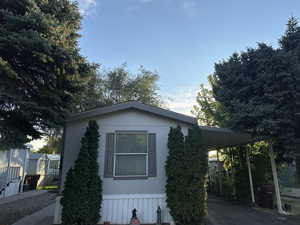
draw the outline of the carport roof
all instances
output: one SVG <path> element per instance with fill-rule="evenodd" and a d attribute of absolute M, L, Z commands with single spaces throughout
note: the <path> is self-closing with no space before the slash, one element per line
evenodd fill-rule
<path fill-rule="evenodd" d="M 225 128 L 221 128 L 204 126 L 200 126 L 201 130 L 202 130 L 202 134 L 205 145 L 210 149 L 212 149 L 228 147 L 251 143 L 255 142 L 255 139 L 252 138 L 250 134 L 247 133 L 237 132 L 230 129 Z"/>
<path fill-rule="evenodd" d="M 185 115 L 172 111 L 149 105 L 136 101 L 129 101 L 126 102 L 109 106 L 101 107 L 88 111 L 74 114 L 70 116 L 67 120 L 68 123 L 73 122 L 78 120 L 82 120 L 98 116 L 116 112 L 126 110 L 133 109 L 153 114 L 159 116 L 174 120 L 188 124 L 193 125 L 197 125 L 197 118 Z M 200 126 L 205 144 L 207 146 L 210 148 L 217 148 L 233 146 L 254 142 L 250 134 L 232 131 L 232 130 L 224 128 L 211 127 L 205 126 Z"/>

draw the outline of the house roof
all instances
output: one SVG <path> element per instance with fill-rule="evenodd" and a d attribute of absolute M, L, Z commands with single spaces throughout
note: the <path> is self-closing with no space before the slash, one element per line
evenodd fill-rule
<path fill-rule="evenodd" d="M 89 118 L 102 115 L 125 110 L 134 109 L 152 114 L 170 119 L 193 125 L 197 123 L 197 119 L 194 117 L 189 116 L 178 113 L 168 110 L 153 106 L 141 103 L 142 102 L 134 101 L 129 101 L 127 102 L 126 102 L 109 106 L 101 107 L 92 110 L 79 113 L 73 114 L 67 119 L 67 122 L 70 122 Z"/>
<path fill-rule="evenodd" d="M 193 125 L 197 125 L 197 118 L 181 114 L 176 112 L 145 104 L 141 103 L 137 101 L 130 101 L 128 102 L 122 103 L 109 106 L 101 107 L 88 111 L 74 114 L 70 116 L 66 121 L 69 122 L 91 118 L 96 116 L 105 115 L 107 114 L 125 110 L 134 109 L 170 119 Z M 233 131 L 229 129 L 225 128 L 212 127 L 204 126 L 198 126 L 201 128 L 204 142 L 207 147 L 211 149 L 233 146 L 254 142 L 250 134 Z"/>

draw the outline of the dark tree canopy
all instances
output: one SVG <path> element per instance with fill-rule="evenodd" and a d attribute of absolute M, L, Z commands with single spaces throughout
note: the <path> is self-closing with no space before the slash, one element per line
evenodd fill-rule
<path fill-rule="evenodd" d="M 81 91 L 84 79 L 93 72 L 96 66 L 86 62 L 85 58 L 80 55 L 77 43 L 81 17 L 77 5 L 73 1 L 65 0 L 1 0 L 0 5 L 0 117 L 0 148 L 19 147 L 30 140 L 40 138 L 43 130 L 49 129 L 62 125 L 66 115 L 73 104 L 74 96 Z"/>
<path fill-rule="evenodd" d="M 280 46 L 277 50 L 263 43 L 258 44 L 258 48 L 250 48 L 246 51 L 239 54 L 235 53 L 228 59 L 215 65 L 213 91 L 215 99 L 222 104 L 228 116 L 228 121 L 227 125 L 231 128 L 249 132 L 255 137 L 272 141 L 277 147 L 277 152 L 283 156 L 289 157 L 289 153 L 293 153 L 295 149 L 295 138 L 298 127 L 296 116 L 296 112 L 300 111 L 300 29 L 295 19 L 291 18 L 288 23 L 288 29 L 280 41 Z"/>

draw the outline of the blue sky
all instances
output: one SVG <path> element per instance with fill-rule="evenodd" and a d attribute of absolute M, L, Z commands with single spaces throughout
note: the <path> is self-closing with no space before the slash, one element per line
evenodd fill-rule
<path fill-rule="evenodd" d="M 299 17 L 300 7 L 300 1 L 292 0 L 280 1 L 272 0 L 251 0 L 246 1 L 240 0 L 211 0 L 207 1 L 193 0 L 79 0 L 79 6 L 84 16 L 81 33 L 82 37 L 79 42 L 82 54 L 86 56 L 90 61 L 102 64 L 104 68 L 113 68 L 126 62 L 129 69 L 134 72 L 141 65 L 148 69 L 157 71 L 160 76 L 159 86 L 161 95 L 165 98 L 169 108 L 178 112 L 188 113 L 195 102 L 196 91 L 200 83 L 207 83 L 207 75 L 213 72 L 214 63 L 227 58 L 234 52 L 244 50 L 248 47 L 255 47 L 257 42 L 265 42 L 277 47 L 277 40 L 284 31 L 287 20 L 291 15 Z"/>
<path fill-rule="evenodd" d="M 87 57 L 89 61 L 101 64 L 107 69 L 116 67 L 126 62 L 130 71 L 135 72 L 141 64 L 148 69 L 157 71 L 160 76 L 159 86 L 161 95 L 165 98 L 168 107 L 172 110 L 183 113 L 189 114 L 194 104 L 198 87 L 202 83 L 207 84 L 207 76 L 214 71 L 214 63 L 227 58 L 233 53 L 242 51 L 249 47 L 255 47 L 257 42 L 265 42 L 277 47 L 277 40 L 283 34 L 288 17 L 292 15 L 300 18 L 300 0 L 205 0 L 89 0 L 78 0 L 80 9 L 84 16 L 81 33 L 82 37 L 79 42 L 82 54 Z M 32 143 L 36 149 L 45 144 L 45 140 L 39 140 Z"/>

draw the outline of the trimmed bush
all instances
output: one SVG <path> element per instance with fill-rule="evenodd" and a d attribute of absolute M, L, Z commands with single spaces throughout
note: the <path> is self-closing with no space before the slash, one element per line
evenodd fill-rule
<path fill-rule="evenodd" d="M 98 130 L 99 128 L 96 121 L 89 121 L 88 126 L 83 138 L 81 140 L 81 148 L 77 159 L 73 168 L 68 171 L 63 192 L 63 198 L 60 200 L 63 207 L 62 212 L 62 225 L 96 225 L 100 218 L 100 213 L 102 198 L 102 183 L 98 173 L 99 169 L 98 160 L 99 134 Z"/>
<path fill-rule="evenodd" d="M 201 132 L 200 128 L 196 126 L 189 130 L 188 135 L 185 140 L 180 127 L 176 128 L 170 128 L 168 143 L 169 153 L 167 160 L 165 170 L 166 168 L 167 181 L 166 188 L 167 200 L 167 204 L 170 210 L 170 213 L 177 225 L 203 225 L 205 216 L 207 211 L 206 196 L 206 187 L 208 164 L 208 158 L 207 149 L 202 145 Z"/>

